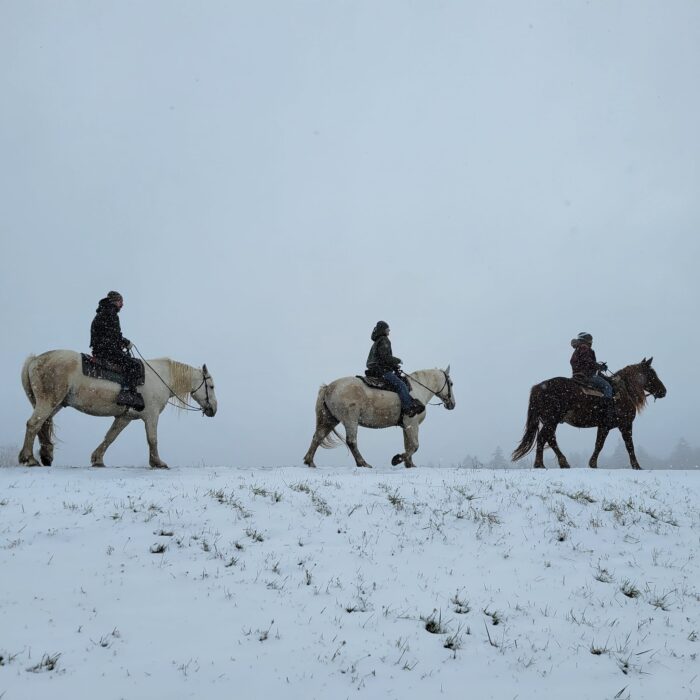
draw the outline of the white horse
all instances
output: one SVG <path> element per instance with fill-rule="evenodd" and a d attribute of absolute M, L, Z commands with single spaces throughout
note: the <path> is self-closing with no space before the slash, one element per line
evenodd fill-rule
<path fill-rule="evenodd" d="M 357 447 L 357 426 L 372 428 L 385 428 L 399 425 L 401 414 L 400 400 L 396 393 L 368 387 L 362 380 L 356 377 L 344 377 L 320 388 L 316 404 L 316 429 L 309 449 L 303 460 L 309 467 L 315 467 L 314 456 L 318 447 L 333 448 L 344 442 L 352 453 L 358 467 L 372 467 L 364 460 Z M 435 395 L 449 411 L 455 408 L 455 401 L 448 366 L 445 370 L 437 369 L 421 370 L 408 375 L 411 386 L 411 395 L 426 405 Z M 424 411 L 413 418 L 404 417 L 401 425 L 404 435 L 405 452 L 394 456 L 391 464 L 397 465 L 403 462 L 407 468 L 414 467 L 412 457 L 419 447 L 418 430 L 426 415 Z M 339 422 L 343 424 L 346 434 L 344 440 L 334 431 Z M 341 440 L 333 439 L 332 432 Z"/>
<path fill-rule="evenodd" d="M 122 387 L 116 382 L 88 377 L 83 374 L 80 353 L 67 350 L 54 350 L 35 356 L 28 357 L 23 366 L 21 375 L 23 388 L 34 409 L 28 421 L 23 447 L 19 455 L 19 462 L 28 466 L 39 466 L 33 452 L 35 437 L 39 436 L 41 464 L 50 466 L 53 459 L 53 417 L 63 408 L 69 406 L 92 416 L 114 416 L 114 420 L 103 441 L 91 455 L 92 467 L 103 467 L 104 452 L 131 420 L 140 419 L 144 421 L 149 450 L 149 463 L 152 468 L 168 468 L 158 455 L 157 430 L 159 416 L 170 399 L 174 398 L 177 405 L 184 406 L 191 395 L 205 415 L 211 417 L 215 415 L 217 407 L 213 381 L 205 365 L 200 369 L 165 358 L 145 361 L 145 384 L 137 388 L 144 398 L 145 408 L 141 412 L 116 404 L 116 397 Z"/>

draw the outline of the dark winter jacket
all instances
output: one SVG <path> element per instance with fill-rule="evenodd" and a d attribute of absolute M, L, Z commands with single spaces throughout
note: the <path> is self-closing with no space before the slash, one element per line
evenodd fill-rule
<path fill-rule="evenodd" d="M 379 323 L 372 333 L 371 338 L 374 342 L 367 358 L 367 373 L 373 376 L 381 376 L 388 371 L 394 371 L 398 369 L 401 364 L 401 360 L 393 356 L 391 342 L 386 334 L 388 326 L 383 326 Z"/>
<path fill-rule="evenodd" d="M 95 356 L 110 358 L 118 358 L 123 356 L 129 344 L 129 340 L 122 335 L 117 308 L 111 300 L 104 298 L 99 302 L 95 317 L 91 326 L 91 337 L 90 346 Z"/>
<path fill-rule="evenodd" d="M 573 375 L 578 377 L 587 378 L 594 376 L 599 368 L 595 353 L 591 347 L 585 343 L 580 343 L 575 349 L 570 360 L 572 368 Z"/>

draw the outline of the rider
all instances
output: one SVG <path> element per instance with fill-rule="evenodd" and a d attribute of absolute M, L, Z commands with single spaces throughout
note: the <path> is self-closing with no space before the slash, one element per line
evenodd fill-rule
<path fill-rule="evenodd" d="M 137 392 L 136 388 L 140 373 L 140 363 L 129 355 L 129 351 L 134 344 L 122 335 L 118 314 L 124 304 L 122 295 L 115 291 L 110 291 L 107 296 L 99 301 L 95 317 L 91 325 L 91 338 L 90 345 L 96 358 L 107 360 L 119 366 L 124 376 L 124 382 L 116 400 L 117 404 L 132 407 L 141 411 L 144 407 L 143 397 Z"/>
<path fill-rule="evenodd" d="M 574 378 L 583 380 L 594 388 L 602 392 L 604 396 L 607 422 L 611 422 L 614 417 L 613 389 L 611 384 L 599 374 L 599 370 L 607 370 L 607 363 L 598 363 L 592 346 L 593 338 L 590 333 L 580 332 L 576 338 L 571 340 L 571 345 L 574 349 L 570 361 Z"/>
<path fill-rule="evenodd" d="M 402 361 L 398 358 L 393 356 L 391 343 L 388 336 L 390 332 L 389 324 L 384 321 L 378 321 L 370 337 L 374 343 L 368 354 L 366 376 L 381 377 L 397 391 L 401 402 L 402 414 L 411 417 L 417 415 L 426 409 L 424 405 L 410 396 L 409 390 L 405 383 L 398 375 Z"/>

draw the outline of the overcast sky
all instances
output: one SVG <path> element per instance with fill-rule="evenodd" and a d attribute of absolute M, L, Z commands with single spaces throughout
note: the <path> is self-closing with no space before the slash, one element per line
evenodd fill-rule
<path fill-rule="evenodd" d="M 30 409 L 18 377 L 25 356 L 57 348 L 88 350 L 89 328 L 98 300 L 113 288 L 125 295 L 121 329 L 149 357 L 168 356 L 197 366 L 206 361 L 216 383 L 220 411 L 213 420 L 168 410 L 161 419 L 160 455 L 171 464 L 299 465 L 313 433 L 315 399 L 319 384 L 363 371 L 375 321 L 390 322 L 394 349 L 409 371 L 452 363 L 457 409 L 429 408 L 416 463 L 455 464 L 467 453 L 488 457 L 499 444 L 508 454 L 521 438 L 531 384 L 551 376 L 569 375 L 570 339 L 583 330 L 593 333 L 598 357 L 616 369 L 651 355 L 669 396 L 651 405 L 634 425 L 637 443 L 666 455 L 681 435 L 698 445 L 700 241 L 700 4 L 696 2 L 284 2 L 41 2 L 0 0 L 0 217 L 1 371 L 0 444 L 21 443 Z M 110 423 L 69 410 L 59 413 L 57 464 L 86 464 Z M 106 455 L 106 464 L 145 464 L 147 455 L 142 422 L 129 427 Z M 382 466 L 403 445 L 399 430 L 360 431 L 359 446 L 369 461 Z M 593 450 L 595 433 L 560 427 L 563 451 Z M 319 453 L 317 464 L 354 464 L 345 450 Z"/>

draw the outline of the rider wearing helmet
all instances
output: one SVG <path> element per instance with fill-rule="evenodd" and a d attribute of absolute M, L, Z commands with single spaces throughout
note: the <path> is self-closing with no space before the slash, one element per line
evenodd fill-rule
<path fill-rule="evenodd" d="M 143 397 L 137 392 L 136 388 L 140 373 L 140 363 L 129 355 L 129 351 L 134 344 L 122 335 L 118 315 L 124 304 L 122 295 L 115 291 L 110 291 L 107 296 L 99 301 L 95 317 L 91 325 L 91 339 L 90 344 L 95 358 L 107 360 L 119 366 L 124 376 L 124 382 L 116 400 L 116 404 L 133 407 L 137 410 L 142 410 L 144 406 Z"/>
<path fill-rule="evenodd" d="M 368 356 L 366 375 L 382 378 L 397 391 L 401 402 L 402 414 L 412 417 L 426 410 L 422 403 L 413 399 L 410 395 L 409 390 L 405 383 L 398 375 L 402 361 L 398 358 L 393 356 L 391 343 L 388 336 L 390 332 L 389 324 L 384 321 L 378 321 L 371 335 L 373 343 Z"/>

